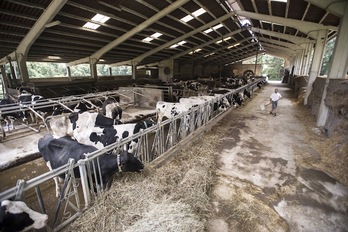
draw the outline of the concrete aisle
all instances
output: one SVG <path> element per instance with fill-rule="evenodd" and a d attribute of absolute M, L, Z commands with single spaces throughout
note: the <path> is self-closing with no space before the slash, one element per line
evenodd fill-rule
<path fill-rule="evenodd" d="M 230 113 L 211 131 L 222 135 L 217 148 L 218 162 L 218 168 L 216 172 L 216 180 L 212 190 L 213 215 L 209 221 L 208 232 L 247 231 L 323 231 L 327 232 L 348 231 L 348 190 L 329 175 L 302 162 L 301 156 L 307 151 L 314 150 L 309 145 L 304 143 L 306 136 L 315 132 L 313 120 L 305 120 L 309 115 L 295 102 L 291 91 L 286 85 L 278 84 L 269 84 L 256 94 L 253 100 L 247 103 L 247 105 Z M 270 105 L 262 112 L 259 106 L 262 102 L 269 102 L 269 97 L 276 86 L 284 98 L 279 103 L 278 112 L 276 117 L 269 114 Z"/>

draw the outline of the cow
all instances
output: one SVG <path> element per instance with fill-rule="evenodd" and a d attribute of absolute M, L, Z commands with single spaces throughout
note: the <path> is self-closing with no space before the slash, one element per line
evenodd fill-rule
<path fill-rule="evenodd" d="M 22 109 L 26 109 L 24 108 L 30 107 L 36 111 L 37 113 L 43 117 L 45 117 L 47 113 L 52 111 L 52 107 L 50 106 L 46 106 L 50 101 L 50 100 L 40 95 L 35 95 L 25 91 L 23 91 L 18 97 L 18 101 L 21 108 Z M 28 114 L 30 115 L 32 124 L 33 123 L 37 123 L 37 121 L 38 115 L 34 114 L 30 111 L 28 111 L 22 110 L 21 114 L 22 112 L 23 121 L 28 121 L 27 116 L 28 118 Z"/>
<path fill-rule="evenodd" d="M 244 100 L 243 96 L 242 94 L 238 92 L 238 93 L 233 94 L 233 98 L 236 104 L 237 102 L 238 106 L 242 106 L 242 104 Z"/>
<path fill-rule="evenodd" d="M 109 118 L 111 118 L 115 120 L 114 123 L 115 125 L 120 124 L 122 124 L 121 120 L 122 118 L 122 108 L 120 107 L 118 102 L 114 99 L 110 97 L 109 97 L 103 102 L 102 109 L 102 114 Z"/>
<path fill-rule="evenodd" d="M 80 101 L 73 109 L 73 112 L 82 113 L 87 111 L 92 110 L 94 109 L 92 105 L 86 102 L 84 102 Z"/>
<path fill-rule="evenodd" d="M 74 127 L 73 132 L 73 137 L 79 142 L 83 144 L 95 146 L 97 149 L 101 149 L 106 146 L 126 138 L 130 137 L 135 134 L 150 127 L 155 124 L 151 118 L 146 118 L 148 119 L 135 123 L 129 123 L 116 125 L 106 126 Z M 125 149 L 129 152 L 133 153 L 137 151 L 138 140 L 135 139 L 125 145 Z"/>
<path fill-rule="evenodd" d="M 190 103 L 173 103 L 161 101 L 158 101 L 156 104 L 156 111 L 157 119 L 157 123 L 160 123 L 163 119 L 164 117 L 170 119 L 168 118 L 172 118 L 180 114 L 181 113 L 189 111 L 192 107 L 192 104 Z"/>
<path fill-rule="evenodd" d="M 248 97 L 249 99 L 252 98 L 251 92 L 245 88 L 243 92 L 243 95 Z"/>
<path fill-rule="evenodd" d="M 14 130 L 15 128 L 14 122 L 18 116 L 18 114 L 16 113 L 3 112 L 2 109 L 13 107 L 15 102 L 10 99 L 1 99 L 0 102 L 0 121 L 3 120 L 4 120 L 7 128 L 7 131 Z M 0 125 L 1 127 L 3 126 L 1 125 Z M 3 132 L 4 134 L 4 131 Z"/>
<path fill-rule="evenodd" d="M 187 89 L 194 90 L 194 91 L 198 91 L 201 86 L 201 83 L 200 83 L 196 81 L 187 81 L 184 83 L 184 87 Z"/>
<path fill-rule="evenodd" d="M 232 101 L 228 100 L 228 98 L 226 97 L 220 97 L 223 95 L 219 94 L 214 94 L 214 96 L 192 96 L 188 98 L 191 99 L 200 99 L 204 101 L 204 102 L 211 101 L 217 101 L 215 102 L 214 102 L 214 106 L 213 111 L 219 110 L 220 111 L 226 111 L 229 107 Z M 218 100 L 216 99 L 221 98 Z"/>
<path fill-rule="evenodd" d="M 89 112 L 87 111 L 80 114 L 76 112 L 69 113 L 65 113 L 47 118 L 46 122 L 49 126 L 52 135 L 56 138 L 62 137 L 66 135 L 73 136 L 73 130 L 77 128 L 84 128 L 98 126 L 102 127 L 114 125 L 114 120 L 96 112 Z"/>
<path fill-rule="evenodd" d="M 85 159 L 87 154 L 97 151 L 96 147 L 89 145 L 82 144 L 69 136 L 65 136 L 57 139 L 48 134 L 38 140 L 38 149 L 43 158 L 47 163 L 47 165 L 51 170 L 56 169 L 68 163 L 69 159 L 73 158 L 76 162 L 81 159 Z M 100 165 L 100 172 L 102 179 L 103 186 L 106 188 L 110 187 L 112 180 L 112 176 L 118 172 L 141 172 L 144 167 L 143 163 L 132 154 L 124 150 L 120 155 L 108 154 L 102 154 L 99 158 L 98 165 L 97 161 L 93 160 L 95 166 Z M 77 166 L 74 170 L 75 177 L 80 179 L 80 174 Z M 56 195 L 59 196 L 59 186 L 56 180 Z M 97 179 L 97 183 L 100 184 L 99 172 L 96 173 Z M 64 178 L 64 173 L 59 177 Z"/>
<path fill-rule="evenodd" d="M 16 201 L 4 200 L 1 202 L 0 215 L 0 231 L 5 232 L 22 231 L 26 231 L 32 229 L 40 229 L 46 226 L 48 220 L 48 216 L 46 214 L 42 214 L 31 209 L 22 201 Z"/>
<path fill-rule="evenodd" d="M 114 124 L 121 124 L 122 112 L 122 110 L 117 101 L 112 98 L 108 98 L 103 102 L 102 107 L 102 111 L 101 113 L 105 116 L 113 119 Z M 60 105 L 55 106 L 52 115 L 54 116 L 62 114 L 71 112 L 75 112 L 81 114 L 85 112 L 99 112 L 99 110 L 97 106 L 93 105 L 93 103 L 85 102 L 80 101 L 77 105 L 73 106 L 71 110 L 67 109 Z"/>

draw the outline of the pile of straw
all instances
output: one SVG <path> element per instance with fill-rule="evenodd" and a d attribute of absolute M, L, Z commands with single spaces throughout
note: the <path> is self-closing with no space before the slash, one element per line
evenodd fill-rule
<path fill-rule="evenodd" d="M 153 169 L 149 167 L 141 174 L 128 173 L 114 181 L 111 188 L 93 207 L 86 211 L 83 215 L 67 228 L 68 231 L 149 231 L 203 231 L 205 227 L 206 217 L 209 212 L 209 193 L 212 180 L 212 175 L 211 170 L 214 170 L 215 155 L 213 150 L 214 140 L 217 142 L 217 138 L 209 137 L 207 141 L 198 141 L 201 146 L 194 146 L 189 149 L 181 151 L 175 160 L 168 164 L 158 169 Z"/>

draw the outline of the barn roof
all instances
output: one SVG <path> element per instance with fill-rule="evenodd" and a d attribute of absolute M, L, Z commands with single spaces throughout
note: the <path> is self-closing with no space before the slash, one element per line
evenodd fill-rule
<path fill-rule="evenodd" d="M 295 55 L 301 43 L 308 42 L 314 42 L 316 38 L 315 30 L 324 29 L 329 29 L 329 38 L 336 35 L 342 11 L 328 1 L 326 6 L 319 0 L 290 0 L 284 1 L 264 0 L 112 0 L 1 0 L 0 4 L 0 41 L 1 45 L 0 58 L 2 62 L 20 46 L 24 44 L 28 47 L 27 61 L 51 61 L 65 63 L 72 65 L 89 61 L 94 58 L 99 59 L 99 63 L 114 64 L 129 64 L 133 61 L 140 65 L 155 63 L 170 58 L 185 62 L 191 62 L 194 55 L 195 62 L 226 64 L 253 56 L 258 52 L 264 52 L 284 58 L 288 58 Z M 106 22 L 98 22 L 91 19 L 97 14 L 108 17 Z M 96 29 L 82 27 L 89 22 L 100 26 Z M 184 22 L 185 17 L 192 20 Z"/>

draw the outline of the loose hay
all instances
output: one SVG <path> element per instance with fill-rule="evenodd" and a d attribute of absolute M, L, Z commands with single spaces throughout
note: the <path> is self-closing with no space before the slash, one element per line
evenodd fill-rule
<path fill-rule="evenodd" d="M 194 146 L 187 150 L 181 152 L 174 161 L 158 169 L 147 169 L 144 174 L 126 174 L 114 182 L 112 186 L 94 206 L 86 211 L 83 215 L 67 228 L 68 231 L 162 231 L 203 231 L 205 227 L 206 217 L 209 212 L 209 192 L 212 180 L 212 173 L 215 157 L 213 146 L 218 141 L 216 137 L 211 136 L 207 136 L 206 141 L 200 141 L 200 146 Z"/>
<path fill-rule="evenodd" d="M 154 204 L 150 205 L 149 210 L 143 215 L 142 219 L 139 220 L 125 230 L 125 232 L 142 232 L 165 231 L 171 232 L 184 231 L 202 231 L 204 227 L 200 220 L 198 216 L 193 213 L 191 206 L 180 202 L 171 202 L 169 199 L 168 202 L 165 201 L 158 204 Z"/>

